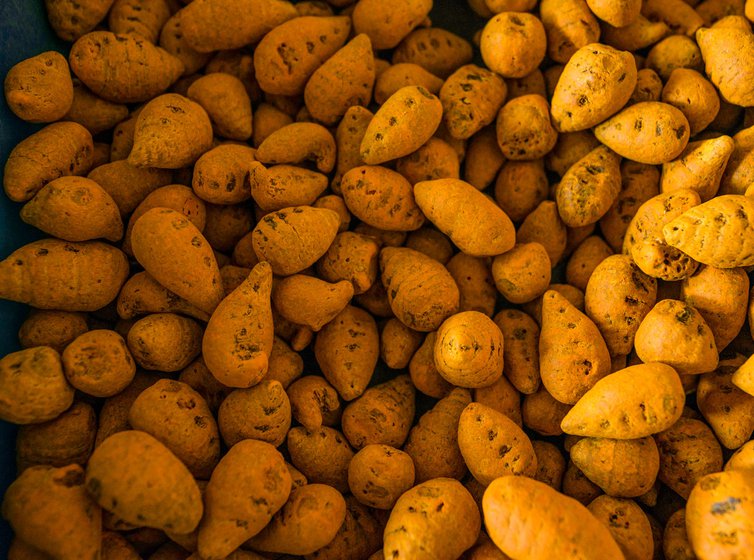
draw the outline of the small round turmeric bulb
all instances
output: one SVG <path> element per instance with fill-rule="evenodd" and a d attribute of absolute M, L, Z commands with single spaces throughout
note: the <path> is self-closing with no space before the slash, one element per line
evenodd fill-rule
<path fill-rule="evenodd" d="M 57 469 L 45 465 L 28 468 L 8 487 L 2 506 L 2 515 L 10 524 L 19 540 L 33 543 L 35 554 L 16 558 L 54 558 L 62 560 L 84 559 L 89 560 L 100 557 L 99 553 L 102 524 L 101 511 L 83 485 L 84 473 L 80 465 L 70 465 Z"/>
<path fill-rule="evenodd" d="M 686 253 L 669 244 L 663 230 L 666 225 L 700 203 L 700 195 L 695 191 L 684 188 L 654 196 L 638 207 L 626 230 L 623 242 L 623 253 L 629 255 L 640 269 L 647 275 L 671 282 L 685 279 L 693 274 L 699 263 Z"/>
<path fill-rule="evenodd" d="M 754 70 L 754 59 L 752 55 L 752 47 L 754 43 L 754 37 L 750 30 L 745 30 L 729 28 L 699 28 L 695 36 L 706 66 L 706 72 L 713 84 L 717 86 L 723 98 L 730 103 L 746 107 L 754 105 L 754 91 L 752 87 L 751 77 Z"/>
<path fill-rule="evenodd" d="M 221 301 L 212 315 L 205 330 L 202 342 L 202 351 L 206 365 L 216 379 L 225 385 L 231 387 L 246 388 L 257 384 L 263 379 L 268 370 L 274 335 L 270 296 L 272 285 L 272 270 L 268 263 L 263 262 L 256 265 L 250 272 L 242 284 Z"/>
<path fill-rule="evenodd" d="M 297 206 L 284 209 L 268 214 L 261 219 L 253 231 L 253 248 L 260 260 L 269 262 L 274 273 L 285 276 L 297 273 L 312 265 L 325 254 L 337 235 L 340 222 L 338 214 L 332 210 L 307 206 Z"/>
<path fill-rule="evenodd" d="M 321 17 L 305 16 L 291 19 L 280 24 L 265 35 L 254 50 L 255 76 L 262 90 L 269 94 L 290 96 L 302 94 L 311 75 L 337 52 L 347 40 L 351 26 L 350 18 L 342 16 Z"/>
<path fill-rule="evenodd" d="M 701 314 L 692 306 L 685 302 L 673 299 L 662 299 L 644 317 L 636 332 L 634 344 L 637 356 L 644 362 L 661 362 L 671 366 L 681 374 L 701 374 L 713 371 L 718 366 L 718 350 L 715 343 L 714 335 Z"/>
<path fill-rule="evenodd" d="M 456 246 L 468 255 L 482 257 L 499 255 L 513 248 L 515 241 L 515 232 L 513 224 L 505 212 L 473 186 L 459 179 L 445 178 L 415 183 L 414 188 L 414 196 L 419 207 L 429 220 L 451 239 Z"/>
<path fill-rule="evenodd" d="M 304 325 L 317 332 L 343 310 L 350 301 L 353 295 L 353 285 L 347 280 L 342 280 L 336 283 L 331 283 L 303 274 L 296 274 L 279 280 L 272 291 L 272 300 L 277 310 L 282 317 L 296 324 Z"/>
<path fill-rule="evenodd" d="M 544 294 L 551 282 L 551 264 L 546 250 L 542 244 L 535 242 L 518 244 L 508 251 L 495 257 L 492 262 L 491 271 L 497 289 L 509 302 L 517 304 L 529 302 Z"/>
<path fill-rule="evenodd" d="M 211 119 L 215 133 L 219 136 L 232 140 L 245 141 L 251 137 L 252 131 L 252 108 L 250 99 L 243 83 L 237 77 L 221 72 L 215 72 L 202 77 L 197 80 L 188 88 L 187 96 L 205 109 Z"/>
<path fill-rule="evenodd" d="M 108 397 L 119 393 L 131 383 L 136 371 L 136 365 L 124 339 L 117 332 L 104 329 L 95 329 L 82 334 L 70 343 L 62 353 L 62 362 L 67 379 L 73 387 L 87 394 L 99 397 Z"/>
<path fill-rule="evenodd" d="M 185 66 L 177 57 L 137 35 L 112 33 L 108 31 L 94 31 L 81 36 L 71 47 L 69 58 L 71 69 L 82 82 L 96 95 L 108 101 L 120 103 L 138 103 L 147 101 L 162 93 L 182 75 Z"/>
<path fill-rule="evenodd" d="M 116 0 L 112 5 L 108 18 L 108 26 L 115 33 L 131 33 L 142 37 L 156 44 L 159 37 L 160 31 L 171 15 L 172 11 L 167 0 Z"/>
<path fill-rule="evenodd" d="M 59 354 L 50 347 L 40 346 L 11 353 L 0 359 L 0 419 L 17 424 L 28 424 L 39 423 L 54 419 L 70 407 L 74 398 L 74 391 L 65 378 Z"/>
<path fill-rule="evenodd" d="M 28 348 L 40 346 L 48 346 L 60 353 L 76 338 L 89 330 L 86 315 L 82 313 L 61 311 L 32 310 L 19 328 L 18 335 L 21 348 Z"/>
<path fill-rule="evenodd" d="M 220 459 L 220 440 L 217 425 L 206 400 L 196 391 L 187 384 L 170 379 L 160 379 L 155 384 L 141 392 L 131 406 L 128 417 L 128 423 L 133 428 L 147 433 L 154 437 L 174 453 L 197 479 L 207 480 Z"/>
<path fill-rule="evenodd" d="M 594 130 L 595 137 L 619 155 L 637 162 L 654 165 L 668 162 L 678 157 L 686 147 L 690 133 L 690 125 L 685 115 L 678 108 L 666 103 L 648 101 L 629 106 L 597 126 Z"/>
<path fill-rule="evenodd" d="M 660 456 L 657 445 L 651 435 L 645 437 L 625 440 L 608 438 L 583 438 L 570 448 L 570 457 L 576 467 L 580 469 L 588 479 L 598 486 L 610 496 L 625 498 L 635 498 L 650 491 L 657 477 L 660 466 Z"/>
<path fill-rule="evenodd" d="M 348 467 L 348 481 L 350 490 L 358 501 L 370 507 L 387 510 L 391 509 L 399 497 L 414 485 L 415 469 L 411 457 L 406 453 L 389 445 L 379 444 L 369 444 L 355 454 Z"/>
<path fill-rule="evenodd" d="M 314 345 L 315 358 L 325 378 L 338 392 L 341 398 L 348 401 L 355 399 L 365 391 L 372 377 L 379 355 L 379 336 L 375 320 L 366 310 L 349 305 L 317 333 Z"/>
<path fill-rule="evenodd" d="M 172 169 L 178 169 L 193 164 L 202 154 L 210 149 L 213 139 L 212 123 L 205 109 L 197 103 L 178 94 L 170 93 L 155 98 L 145 105 L 138 116 L 134 132 L 134 143 L 127 162 L 136 167 L 154 167 Z"/>
<path fill-rule="evenodd" d="M 443 321 L 459 309 L 460 293 L 452 276 L 442 264 L 418 251 L 407 248 L 385 247 L 380 253 L 380 266 L 382 273 L 382 281 L 387 291 L 389 305 L 397 318 L 407 326 L 418 331 L 427 332 L 437 329 Z"/>
<path fill-rule="evenodd" d="M 637 71 L 635 62 L 631 54 L 606 45 L 595 43 L 581 48 L 570 57 L 558 81 L 552 96 L 552 117 L 556 128 L 561 132 L 570 132 L 586 130 L 602 122 L 619 111 L 629 101 L 637 81 Z"/>
<path fill-rule="evenodd" d="M 314 118 L 328 125 L 335 125 L 352 105 L 365 106 L 369 104 L 375 79 L 374 55 L 369 37 L 364 34 L 359 34 L 318 68 L 307 82 L 304 91 L 304 99 L 307 108 Z"/>
<path fill-rule="evenodd" d="M 418 25 L 428 16 L 433 4 L 432 0 L 362 0 L 356 4 L 352 14 L 355 33 L 364 33 L 368 35 L 375 49 L 380 50 L 394 48 Z M 332 3 L 340 6 L 352 3 L 351 2 L 342 2 Z"/>
<path fill-rule="evenodd" d="M 177 372 L 188 366 L 199 354 L 201 350 L 202 328 L 197 321 L 172 313 L 153 313 L 139 319 L 130 327 L 127 333 L 127 344 L 135 362 L 144 369 L 165 372 Z"/>
<path fill-rule="evenodd" d="M 369 124 L 362 140 L 360 150 L 364 164 L 375 165 L 410 154 L 415 151 L 431 138 L 441 123 L 443 111 L 442 104 L 438 98 L 421 86 L 407 86 L 400 89 L 384 102 Z"/>
<path fill-rule="evenodd" d="M 73 85 L 67 61 L 59 52 L 49 51 L 19 62 L 9 70 L 5 78 L 4 91 L 7 105 L 15 115 L 26 121 L 36 123 L 51 122 L 61 119 L 69 110 L 73 101 Z"/>
<path fill-rule="evenodd" d="M 20 215 L 22 220 L 55 237 L 74 242 L 104 238 L 112 242 L 118 242 L 123 236 L 123 224 L 119 210 L 113 198 L 97 183 L 87 178 L 74 176 L 64 176 L 47 183 L 21 210 Z"/>
<path fill-rule="evenodd" d="M 509 100 L 499 111 L 495 122 L 498 145 L 503 155 L 510 160 L 533 160 L 542 158 L 553 149 L 557 141 L 558 134 L 551 122 L 550 107 L 546 99 L 542 95 L 534 93 L 525 95 Z"/>
<path fill-rule="evenodd" d="M 164 445 L 147 433 L 135 430 L 127 430 L 112 435 L 103 441 L 96 449 L 90 458 L 86 471 L 86 489 L 96 502 L 124 521 L 139 526 L 151 527 L 182 534 L 189 533 L 195 529 L 202 517 L 203 507 L 200 491 L 188 468 Z"/>
<path fill-rule="evenodd" d="M 343 495 L 330 485 L 315 483 L 305 485 L 292 491 L 286 503 L 273 517 L 263 530 L 249 541 L 250 547 L 258 551 L 295 555 L 309 555 L 325 546 L 334 539 L 345 518 L 346 506 Z"/>
<path fill-rule="evenodd" d="M 411 182 L 400 173 L 383 166 L 357 166 L 345 173 L 342 177 L 340 186 L 345 203 L 351 213 L 364 222 L 372 226 L 389 231 L 413 231 L 422 226 L 425 219 L 415 200 Z"/>
<path fill-rule="evenodd" d="M 446 80 L 439 92 L 439 97 L 444 107 L 444 121 L 449 133 L 453 138 L 466 140 L 471 137 L 481 129 L 493 122 L 507 95 L 507 88 L 506 83 L 501 76 L 485 68 L 470 64 L 461 67 Z"/>
<path fill-rule="evenodd" d="M 754 470 L 737 470 L 709 474 L 702 478 L 693 489 L 687 502 L 686 513 L 686 525 L 689 541 L 699 558 L 744 558 L 751 553 L 754 542 L 754 504 L 751 497 L 754 492 Z M 734 534 L 735 538 L 725 537 Z"/>
<path fill-rule="evenodd" d="M 227 446 L 231 447 L 246 439 L 252 439 L 266 442 L 277 447 L 282 444 L 291 425 L 291 405 L 283 385 L 277 380 L 265 378 L 261 383 L 247 389 L 234 390 L 222 401 L 217 413 L 218 424 L 223 440 Z"/>
<path fill-rule="evenodd" d="M 575 404 L 597 381 L 610 373 L 611 366 L 610 353 L 602 335 L 594 322 L 557 291 L 550 289 L 543 295 L 541 322 L 542 328 L 539 343 L 540 367 L 542 382 L 549 393 L 560 402 L 567 404 Z"/>
<path fill-rule="evenodd" d="M 384 535 L 384 558 L 424 560 L 452 560 L 457 558 L 477 540 L 481 525 L 479 510 L 472 496 L 459 481 L 448 478 L 435 478 L 418 485 L 404 493 L 397 501 L 387 522 Z"/>
<path fill-rule="evenodd" d="M 579 399 L 562 420 L 561 427 L 566 434 L 590 437 L 607 437 L 617 439 L 635 439 L 658 433 L 672 426 L 682 414 L 685 394 L 680 378 L 674 369 L 666 364 L 657 362 L 631 366 L 610 374 L 599 381 Z"/>
<path fill-rule="evenodd" d="M 307 375 L 293 382 L 286 390 L 290 401 L 290 406 L 293 418 L 307 430 L 312 432 L 323 426 L 335 426 L 339 422 L 342 411 L 339 397 L 336 390 L 324 377 L 313 375 Z"/>
<path fill-rule="evenodd" d="M 415 388 L 408 375 L 400 375 L 386 382 L 369 388 L 358 398 L 349 404 L 344 410 L 341 423 L 344 434 L 354 448 L 359 449 L 371 444 L 385 444 L 400 448 L 405 442 L 414 419 L 415 407 Z"/>
<path fill-rule="evenodd" d="M 489 20 L 482 33 L 480 47 L 485 64 L 492 70 L 507 78 L 521 78 L 535 71 L 545 56 L 547 41 L 544 27 L 539 18 L 532 14 L 523 12 L 506 12 L 498 14 Z"/>
<path fill-rule="evenodd" d="M 484 519 L 492 540 L 504 553 L 516 558 L 549 558 L 555 550 L 562 551 L 566 546 L 572 558 L 607 558 L 620 559 L 624 557 L 608 530 L 577 501 L 558 492 L 542 482 L 524 476 L 503 476 L 492 482 L 485 491 L 482 502 Z"/>
<path fill-rule="evenodd" d="M 381 105 L 392 95 L 403 87 L 411 85 L 424 87 L 428 91 L 433 94 L 438 94 L 443 86 L 443 80 L 418 64 L 409 62 L 396 63 L 379 70 L 374 89 L 374 100 Z"/>
<path fill-rule="evenodd" d="M 18 202 L 28 201 L 47 183 L 62 176 L 83 175 L 89 172 L 93 164 L 93 143 L 91 133 L 77 122 L 56 122 L 45 127 L 21 141 L 11 151 L 5 164 L 3 176 L 3 187 L 6 195 L 12 200 Z"/>
<path fill-rule="evenodd" d="M 247 0 L 241 1 L 203 0 L 185 6 L 180 10 L 182 27 L 186 43 L 192 48 L 201 53 L 210 53 L 214 51 L 226 51 L 257 43 L 269 31 L 297 15 L 295 7 L 289 2 L 282 0 Z"/>
<path fill-rule="evenodd" d="M 504 339 L 501 331 L 491 319 L 482 313 L 475 311 L 467 311 L 456 314 L 445 320 L 439 328 L 434 348 L 434 362 L 441 376 L 456 386 L 473 388 L 488 386 L 495 382 L 502 374 L 503 364 L 503 351 Z"/>
<path fill-rule="evenodd" d="M 500 476 L 512 475 L 533 477 L 537 471 L 537 459 L 531 440 L 516 423 L 505 414 L 493 408 L 478 402 L 473 402 L 466 407 L 460 417 L 458 429 L 458 444 L 465 461 L 471 473 L 480 484 L 486 486 Z"/>
<path fill-rule="evenodd" d="M 205 491 L 205 513 L 198 531 L 197 546 L 202 558 L 226 558 L 229 553 L 231 558 L 245 558 L 232 552 L 242 543 L 258 532 L 269 523 L 274 513 L 282 507 L 290 494 L 291 478 L 282 455 L 266 442 L 248 439 L 233 445 L 214 470 Z"/>
<path fill-rule="evenodd" d="M 131 242 L 135 258 L 155 280 L 171 291 L 182 297 L 203 311 L 210 313 L 215 309 L 224 296 L 218 265 L 209 243 L 199 230 L 183 213 L 170 209 L 157 207 L 148 211 L 136 221 L 132 229 Z"/>

